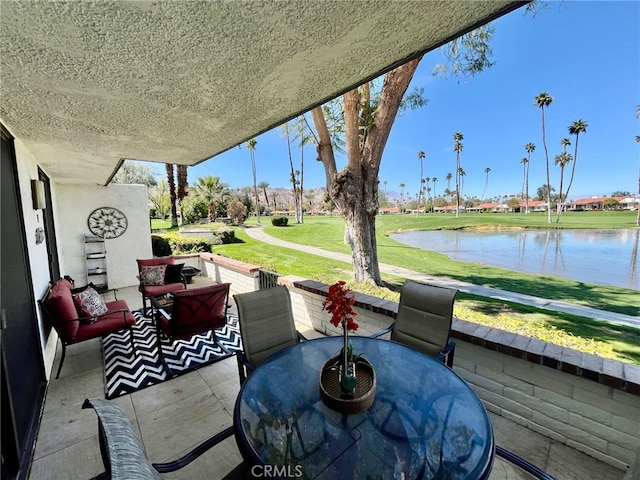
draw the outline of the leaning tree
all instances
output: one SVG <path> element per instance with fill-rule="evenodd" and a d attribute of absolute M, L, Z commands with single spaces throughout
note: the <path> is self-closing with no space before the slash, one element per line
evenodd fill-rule
<path fill-rule="evenodd" d="M 331 118 L 331 110 L 324 105 L 312 109 L 312 116 L 316 132 L 316 147 L 319 160 L 324 164 L 327 192 L 345 220 L 345 241 L 351 246 L 354 277 L 356 281 L 378 284 L 382 284 L 378 262 L 375 221 L 379 207 L 378 194 L 379 172 L 383 151 L 406 90 L 422 57 L 413 60 L 385 74 L 380 93 L 372 95 L 371 84 L 367 83 L 348 92 L 343 95 L 344 136 L 347 164 L 342 170 L 338 171 L 331 134 L 326 116 Z"/>
<path fill-rule="evenodd" d="M 356 281 L 382 285 L 378 261 L 375 221 L 379 206 L 378 190 L 380 166 L 384 149 L 396 116 L 401 109 L 419 107 L 427 104 L 419 88 L 404 96 L 422 57 L 418 57 L 384 74 L 381 85 L 375 81 L 364 84 L 346 93 L 336 101 L 341 102 L 341 108 L 335 108 L 335 102 L 316 107 L 312 111 L 312 117 L 315 128 L 314 141 L 319 161 L 323 162 L 328 195 L 340 212 L 345 222 L 345 241 L 351 246 L 354 277 Z M 489 24 L 460 37 L 449 44 L 445 54 L 449 61 L 449 71 L 456 75 L 474 75 L 491 66 L 490 58 L 492 54 L 489 44 L 493 33 L 493 27 Z M 347 158 L 345 166 L 339 171 L 336 160 L 336 147 L 338 140 L 343 141 Z"/>

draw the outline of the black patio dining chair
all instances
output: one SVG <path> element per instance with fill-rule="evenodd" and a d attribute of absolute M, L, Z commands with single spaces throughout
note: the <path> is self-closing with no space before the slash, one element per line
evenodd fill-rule
<path fill-rule="evenodd" d="M 98 417 L 100 450 L 105 471 L 91 480 L 157 480 L 164 478 L 159 474 L 173 472 L 185 467 L 213 447 L 234 434 L 235 430 L 233 426 L 227 428 L 209 438 L 181 457 L 173 461 L 165 463 L 150 463 L 141 441 L 135 433 L 131 424 L 125 413 L 119 405 L 113 401 L 102 399 L 85 399 L 82 409 L 93 408 Z M 241 463 L 225 476 L 222 480 L 244 479 L 251 478 L 249 468 L 245 462 Z"/>
<path fill-rule="evenodd" d="M 455 350 L 455 342 L 450 341 L 450 337 L 453 315 L 453 307 L 458 290 L 450 288 L 426 284 L 411 280 L 406 280 L 403 286 L 400 298 L 396 321 L 387 328 L 372 335 L 372 337 L 379 337 L 386 334 L 391 333 L 391 340 L 414 348 L 434 357 L 452 367 Z"/>
<path fill-rule="evenodd" d="M 242 385 L 250 373 L 266 359 L 283 348 L 293 345 L 306 339 L 301 333 L 296 330 L 289 291 L 284 285 L 268 289 L 233 295 L 237 307 L 240 332 L 242 340 L 243 350 L 236 355 L 239 369 L 240 382 Z"/>

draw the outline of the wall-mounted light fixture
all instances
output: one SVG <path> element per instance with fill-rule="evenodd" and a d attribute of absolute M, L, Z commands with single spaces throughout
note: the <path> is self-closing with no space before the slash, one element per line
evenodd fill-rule
<path fill-rule="evenodd" d="M 46 208 L 45 191 L 45 186 L 43 181 L 37 180 L 31 180 L 32 197 L 33 209 L 37 210 Z"/>

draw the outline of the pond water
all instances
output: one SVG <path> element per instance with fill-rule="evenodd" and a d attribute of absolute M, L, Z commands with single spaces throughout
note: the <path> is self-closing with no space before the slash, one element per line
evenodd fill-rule
<path fill-rule="evenodd" d="M 562 277 L 582 282 L 601 284 L 640 290 L 640 277 L 638 264 L 640 229 L 592 230 L 564 230 L 527 230 L 486 232 L 467 230 L 417 231 L 392 235 L 395 240 L 418 248 L 440 252 L 457 261 L 480 263 L 516 271 Z"/>

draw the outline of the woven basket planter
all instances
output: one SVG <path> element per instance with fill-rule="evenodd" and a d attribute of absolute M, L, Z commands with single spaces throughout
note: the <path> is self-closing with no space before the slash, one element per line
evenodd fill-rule
<path fill-rule="evenodd" d="M 357 381 L 355 390 L 352 395 L 344 394 L 340 386 L 340 372 L 336 365 L 340 365 L 341 356 L 336 356 L 331 358 L 323 365 L 320 376 L 319 386 L 322 400 L 331 409 L 341 413 L 352 414 L 357 414 L 365 411 L 370 408 L 374 401 L 376 389 L 376 376 L 375 371 L 371 365 L 367 362 L 356 362 L 356 375 Z"/>

